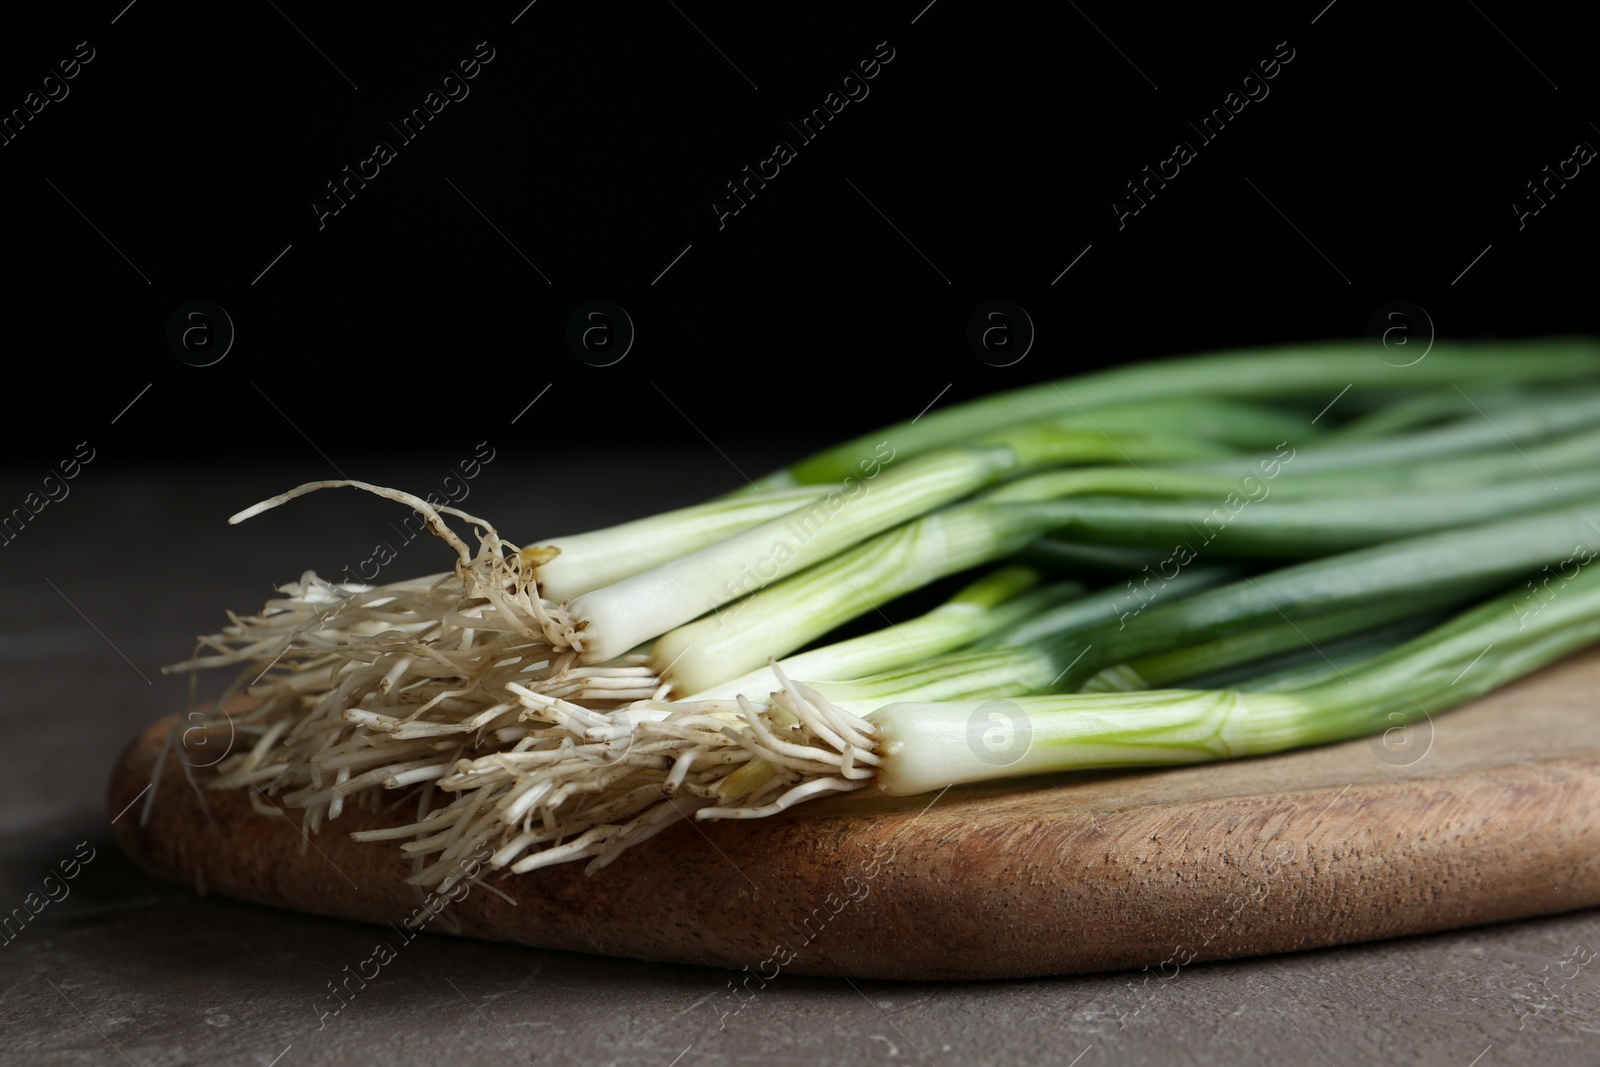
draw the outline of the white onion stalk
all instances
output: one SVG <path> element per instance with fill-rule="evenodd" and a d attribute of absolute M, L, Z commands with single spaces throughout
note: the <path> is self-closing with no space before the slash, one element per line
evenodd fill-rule
<path fill-rule="evenodd" d="M 679 509 L 585 533 L 544 539 L 524 552 L 524 561 L 535 567 L 540 590 L 547 599 L 564 601 L 609 585 L 720 541 L 755 526 L 792 513 L 799 506 L 820 500 L 828 487 L 819 486 L 745 494 Z"/>
<path fill-rule="evenodd" d="M 976 505 L 959 505 L 917 518 L 784 581 L 777 582 L 724 610 L 664 634 L 651 646 L 651 664 L 675 692 L 699 693 L 758 668 L 771 657 L 786 655 L 850 619 L 939 578 L 1013 554 L 1050 528 L 1051 522 L 1034 521 L 1022 510 Z"/>
<path fill-rule="evenodd" d="M 1066 463 L 1207 458 L 1229 453 L 1229 449 L 1200 439 L 1139 432 L 1110 437 L 1103 433 L 1045 423 L 1025 426 L 974 443 L 954 446 L 904 462 L 884 473 L 874 464 L 821 499 L 716 543 L 571 600 L 565 608 L 583 637 L 582 662 L 609 660 L 748 594 L 819 564 L 871 538 L 1008 478 Z M 726 675 L 681 683 L 693 690 L 723 681 L 765 662 L 768 652 Z"/>
<path fill-rule="evenodd" d="M 804 652 L 779 661 L 776 666 L 789 676 L 831 680 L 859 679 L 923 661 L 1010 628 L 1030 617 L 1081 597 L 1084 587 L 1078 582 L 1061 582 L 1033 591 L 1039 574 L 1025 567 L 1006 567 L 987 575 L 959 591 L 953 598 L 921 616 L 871 633 Z M 776 670 L 769 665 L 679 700 L 733 699 L 740 694 L 760 698 L 782 686 Z"/>
<path fill-rule="evenodd" d="M 925 457 L 881 477 L 856 500 L 844 500 L 831 510 L 825 507 L 812 519 L 810 508 L 802 508 L 703 549 L 572 600 L 568 609 L 586 630 L 585 658 L 591 661 L 615 657 L 765 584 L 824 560 L 862 540 L 968 493 L 1017 467 L 1016 455 L 1006 448 L 962 448 Z"/>

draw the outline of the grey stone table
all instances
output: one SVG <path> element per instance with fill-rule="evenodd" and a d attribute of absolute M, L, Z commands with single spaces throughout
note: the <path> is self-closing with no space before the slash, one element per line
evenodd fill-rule
<path fill-rule="evenodd" d="M 725 972 L 498 946 L 424 934 L 334 1015 L 327 986 L 372 953 L 376 929 L 237 903 L 150 878 L 116 851 L 102 804 L 108 768 L 141 725 L 183 707 L 186 683 L 159 674 L 159 665 L 185 657 L 195 634 L 216 627 L 224 608 L 256 609 L 272 585 L 309 567 L 327 576 L 367 568 L 380 541 L 396 550 L 387 577 L 445 569 L 450 561 L 434 543 L 405 543 L 398 507 L 345 492 L 321 495 L 231 529 L 223 520 L 236 509 L 299 481 L 331 475 L 299 457 L 280 468 L 234 471 L 189 467 L 142 473 L 94 464 L 0 550 L 0 661 L 5 673 L 0 773 L 0 913 L 22 907 L 31 920 L 6 929 L 0 951 L 0 1064 L 278 1064 L 610 1064 L 693 1067 L 734 1063 L 1095 1064 L 1592 1064 L 1600 1061 L 1599 913 L 1583 913 L 1350 948 L 1141 973 L 985 983 L 917 984 L 780 977 L 754 995 L 733 992 Z M 509 537 L 564 532 L 684 502 L 737 482 L 724 460 L 710 450 L 656 457 L 647 469 L 600 457 L 551 469 L 497 456 L 468 484 L 465 506 L 496 521 Z M 471 452 L 432 461 L 346 464 L 352 476 L 429 492 Z M 30 471 L 0 477 L 0 511 L 38 487 Z M 752 474 L 775 457 L 740 455 Z M 76 878 L 45 882 L 64 863 Z"/>

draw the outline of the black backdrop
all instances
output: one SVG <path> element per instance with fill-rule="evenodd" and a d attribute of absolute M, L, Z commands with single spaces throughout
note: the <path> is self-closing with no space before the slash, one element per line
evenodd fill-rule
<path fill-rule="evenodd" d="M 1276 5 L 983 5 L 964 0 L 716 6 L 698 0 L 329 6 L 274 0 L 215 5 L 113 0 L 5 15 L 0 46 L 6 324 L 9 365 L 43 371 L 47 384 L 10 383 L 7 461 L 49 463 L 89 436 L 112 464 L 164 458 L 460 451 L 478 420 L 517 425 L 496 435 L 511 450 L 765 439 L 804 448 L 957 399 L 1110 363 L 1195 350 L 1366 334 L 1375 309 L 1400 299 L 1421 308 L 1441 337 L 1514 336 L 1593 329 L 1591 246 L 1600 182 L 1574 146 L 1600 143 L 1590 42 L 1569 13 L 1488 0 L 1401 8 L 1362 0 Z M 594 299 L 625 309 L 636 335 L 623 360 L 605 367 L 626 333 L 610 310 L 587 363 L 567 343 L 573 312 Z M 967 339 L 975 308 L 1008 300 L 1010 349 L 982 360 Z M 174 313 L 198 299 L 188 343 L 186 363 L 168 341 Z M 739 206 L 725 187 L 748 168 L 771 177 Z M 1535 214 L 1524 183 L 1561 171 Z M 342 209 L 325 188 L 349 169 L 371 177 L 342 189 Z M 391 128 L 416 108 L 427 121 L 409 142 Z M 1024 331 L 1019 306 L 1037 334 L 1026 356 L 1008 366 Z M 809 141 L 797 127 L 817 108 L 827 120 Z"/>

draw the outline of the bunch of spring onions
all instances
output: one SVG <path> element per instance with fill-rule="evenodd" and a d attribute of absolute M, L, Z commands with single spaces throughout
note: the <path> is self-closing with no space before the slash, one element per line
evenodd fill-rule
<path fill-rule="evenodd" d="M 414 801 L 414 812 L 357 839 L 394 842 L 414 860 L 414 883 L 449 888 L 467 857 L 492 849 L 491 867 L 521 871 L 586 857 L 592 870 L 679 820 L 763 817 L 817 796 L 867 788 L 907 794 L 983 779 L 1248 756 L 1358 736 L 1457 705 L 1600 638 L 1600 577 L 1588 566 L 1600 548 L 1600 344 L 1585 338 L 1501 344 L 1436 344 L 1424 361 L 1397 369 L 1350 343 L 1226 353 L 1133 366 L 983 398 L 845 443 L 719 499 L 593 532 L 512 545 L 486 520 L 397 491 L 349 481 L 309 483 L 233 516 L 234 523 L 316 489 L 354 485 L 414 508 L 456 557 L 452 571 L 380 586 L 328 582 L 307 571 L 254 616 L 236 617 L 174 670 L 240 668 L 211 711 L 210 729 L 244 740 L 217 767 L 212 787 L 247 789 L 260 810 L 299 809 L 308 832 L 338 818 L 347 803 L 378 810 Z M 905 597 L 936 584 L 949 599 L 919 614 L 905 611 Z M 884 625 L 845 640 L 830 635 L 863 616 Z"/>

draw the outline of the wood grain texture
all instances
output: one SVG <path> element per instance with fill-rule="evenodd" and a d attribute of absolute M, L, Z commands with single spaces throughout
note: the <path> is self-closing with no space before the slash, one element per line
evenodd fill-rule
<path fill-rule="evenodd" d="M 551 948 L 746 969 L 748 989 L 775 972 L 905 979 L 1013 977 L 1147 967 L 1169 975 L 1188 962 L 1295 950 L 1441 930 L 1600 905 L 1600 651 L 1564 662 L 1468 706 L 1423 723 L 1398 750 L 1375 738 L 1252 760 L 1160 772 L 1060 776 L 910 798 L 844 797 L 818 802 L 767 820 L 677 825 L 589 878 L 577 864 L 487 880 L 517 903 L 476 887 L 426 929 Z M 296 815 L 260 815 L 240 792 L 208 790 L 209 820 L 175 760 L 170 759 L 144 825 L 131 814 L 114 825 L 124 850 L 159 875 L 241 899 L 353 920 L 400 923 L 421 904 L 394 843 L 353 843 L 344 832 L 385 824 L 385 818 L 354 810 L 307 840 Z M 141 793 L 172 719 L 135 738 L 113 773 L 107 809 L 116 814 Z"/>

